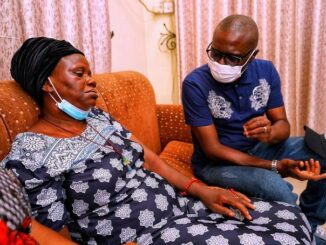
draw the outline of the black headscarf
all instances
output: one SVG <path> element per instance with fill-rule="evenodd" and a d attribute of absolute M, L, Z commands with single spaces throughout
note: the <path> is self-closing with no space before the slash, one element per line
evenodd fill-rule
<path fill-rule="evenodd" d="M 36 37 L 27 39 L 14 55 L 11 62 L 11 74 L 15 81 L 20 84 L 22 88 L 30 94 L 38 103 L 42 103 L 42 86 L 50 75 L 61 58 L 68 55 L 76 53 L 84 55 L 82 52 L 74 47 L 68 42 L 64 40 L 60 40 L 44 37 Z"/>

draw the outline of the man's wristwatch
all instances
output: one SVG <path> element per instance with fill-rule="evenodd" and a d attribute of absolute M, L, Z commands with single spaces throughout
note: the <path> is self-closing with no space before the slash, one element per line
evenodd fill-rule
<path fill-rule="evenodd" d="M 277 170 L 278 164 L 278 160 L 272 160 L 271 165 L 271 170 L 274 172 L 278 173 L 278 168 Z"/>

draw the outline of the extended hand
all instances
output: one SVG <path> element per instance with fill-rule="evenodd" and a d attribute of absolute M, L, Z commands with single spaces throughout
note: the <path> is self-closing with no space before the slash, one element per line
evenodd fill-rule
<path fill-rule="evenodd" d="M 253 138 L 258 140 L 261 142 L 267 142 L 270 140 L 271 136 L 271 123 L 269 119 L 264 115 L 265 116 L 261 116 L 253 118 L 244 124 L 243 129 L 244 127 L 244 135 L 249 138 Z"/>
<path fill-rule="evenodd" d="M 239 210 L 242 214 L 247 220 L 253 220 L 249 213 L 248 208 L 253 209 L 255 208 L 248 197 L 238 192 L 232 190 L 232 191 L 225 189 L 217 187 L 203 186 L 203 189 L 201 193 L 200 198 L 205 205 L 211 210 L 220 214 L 231 217 L 235 217 L 235 213 L 230 209 L 225 206 L 231 206 Z"/>
<path fill-rule="evenodd" d="M 299 163 L 299 167 L 294 168 L 294 171 L 297 176 L 302 180 L 311 180 L 316 181 L 324 179 L 326 179 L 326 173 L 321 174 L 321 170 L 319 161 L 315 161 L 312 159 L 308 160 L 310 161 L 304 161 L 306 162 L 300 161 Z"/>
<path fill-rule="evenodd" d="M 315 161 L 314 159 L 310 159 L 309 161 L 294 161 L 290 159 L 283 159 L 279 162 L 280 164 L 280 168 L 279 170 L 282 176 L 290 176 L 300 180 L 309 180 L 316 181 L 324 179 L 326 179 L 326 173 L 321 174 L 321 170 L 319 161 Z"/>

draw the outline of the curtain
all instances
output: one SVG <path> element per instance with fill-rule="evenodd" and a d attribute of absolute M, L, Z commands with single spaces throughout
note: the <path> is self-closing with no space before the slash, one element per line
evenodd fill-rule
<path fill-rule="evenodd" d="M 326 1 L 322 0 L 267 0 L 263 1 L 259 0 L 176 0 L 176 14 L 179 81 L 182 81 L 191 70 L 207 62 L 205 50 L 211 40 L 214 29 L 218 22 L 230 14 L 243 14 L 252 17 L 256 22 L 259 28 L 260 36 L 258 47 L 259 51 L 257 58 L 271 60 L 279 71 L 282 82 L 282 91 L 289 120 L 291 124 L 291 135 L 303 135 L 303 125 L 307 125 L 320 132 L 326 132 L 326 95 L 325 97 L 326 87 Z"/>
<path fill-rule="evenodd" d="M 84 52 L 94 73 L 107 72 L 111 70 L 111 39 L 109 25 L 109 11 L 108 0 L 97 0 L 95 1 L 89 0 L 0 0 L 0 80 L 7 79 L 11 79 L 10 72 L 10 62 L 14 53 L 21 45 L 24 40 L 30 37 L 39 36 L 45 36 L 60 39 L 65 39 Z"/>

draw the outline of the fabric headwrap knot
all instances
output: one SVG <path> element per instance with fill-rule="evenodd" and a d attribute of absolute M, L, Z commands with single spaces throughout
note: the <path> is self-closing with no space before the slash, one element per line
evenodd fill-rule
<path fill-rule="evenodd" d="M 77 53 L 84 55 L 81 51 L 77 49 L 68 42 L 64 40 L 57 40 L 52 38 L 42 37 L 36 37 L 27 39 L 14 55 L 11 61 L 11 67 L 10 72 L 15 81 L 20 84 L 22 88 L 32 96 L 38 103 L 42 104 L 42 87 L 43 85 L 51 74 L 57 64 L 62 57 L 72 54 Z"/>

